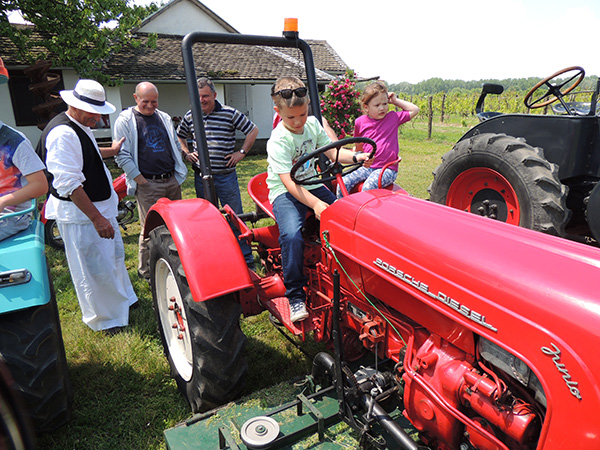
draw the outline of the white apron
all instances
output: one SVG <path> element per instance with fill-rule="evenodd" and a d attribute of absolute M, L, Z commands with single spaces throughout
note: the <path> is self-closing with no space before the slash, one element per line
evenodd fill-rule
<path fill-rule="evenodd" d="M 115 231 L 115 239 L 106 239 L 100 238 L 92 223 L 77 224 L 61 222 L 57 222 L 60 233 L 63 238 L 69 268 L 82 313 L 83 322 L 95 331 L 128 325 L 129 313 L 129 307 L 138 300 L 133 288 L 124 261 L 124 247 L 118 223 L 113 217 L 110 221 Z"/>

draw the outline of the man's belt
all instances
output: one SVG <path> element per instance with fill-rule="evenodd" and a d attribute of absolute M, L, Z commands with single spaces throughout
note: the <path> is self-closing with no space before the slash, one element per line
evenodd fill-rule
<path fill-rule="evenodd" d="M 146 174 L 142 173 L 142 174 L 146 179 L 153 180 L 160 180 L 167 179 L 173 176 L 174 175 L 174 171 L 172 169 L 171 171 L 160 174 L 152 174 L 154 175 Z"/>

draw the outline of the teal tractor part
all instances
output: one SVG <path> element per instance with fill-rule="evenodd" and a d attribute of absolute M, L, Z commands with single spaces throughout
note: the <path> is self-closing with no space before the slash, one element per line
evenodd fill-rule
<path fill-rule="evenodd" d="M 72 393 L 55 294 L 45 254 L 44 228 L 40 221 L 34 218 L 27 229 L 0 241 L 0 354 L 12 378 L 23 403 L 25 411 L 37 432 L 50 431 L 67 423 L 71 416 Z M 27 210 L 0 216 L 4 218 L 15 215 L 37 212 L 35 199 Z"/>

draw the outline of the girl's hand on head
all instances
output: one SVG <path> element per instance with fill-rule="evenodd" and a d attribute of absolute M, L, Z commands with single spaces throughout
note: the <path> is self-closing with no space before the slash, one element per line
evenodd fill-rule
<path fill-rule="evenodd" d="M 395 92 L 388 92 L 388 101 L 391 103 L 395 100 L 396 96 Z"/>

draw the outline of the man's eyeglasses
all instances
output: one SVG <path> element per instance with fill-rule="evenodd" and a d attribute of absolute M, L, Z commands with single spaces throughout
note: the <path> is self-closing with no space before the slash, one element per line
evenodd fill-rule
<path fill-rule="evenodd" d="M 274 95 L 279 95 L 284 99 L 288 99 L 292 98 L 292 95 L 296 95 L 296 96 L 301 98 L 306 96 L 308 91 L 309 90 L 305 87 L 298 87 L 300 88 L 292 89 L 284 89 L 274 92 L 273 96 Z"/>

